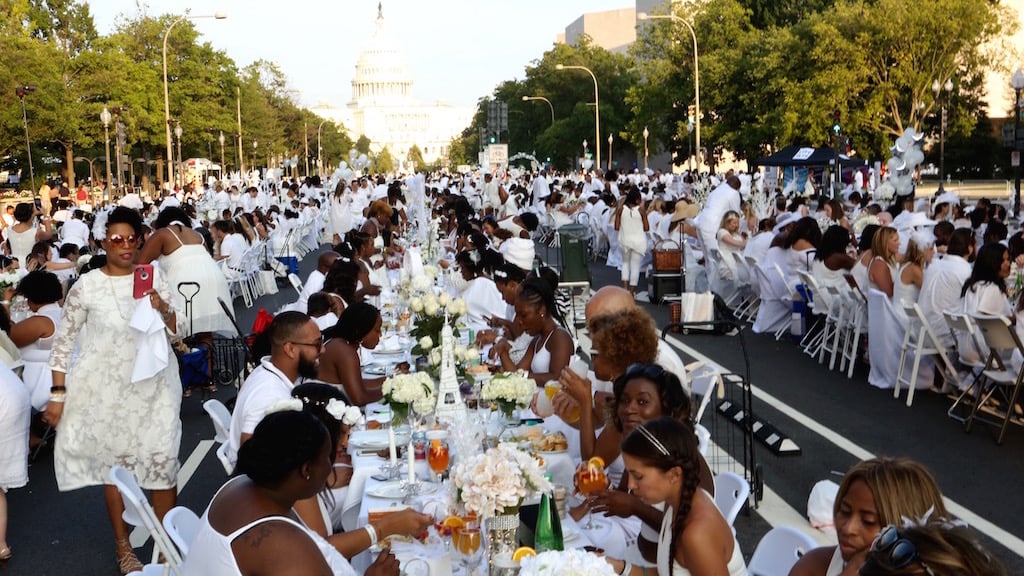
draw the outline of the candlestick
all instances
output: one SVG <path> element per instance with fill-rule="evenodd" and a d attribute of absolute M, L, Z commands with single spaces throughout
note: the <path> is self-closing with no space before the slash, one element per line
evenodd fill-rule
<path fill-rule="evenodd" d="M 411 440 L 407 448 L 408 462 L 408 480 L 409 484 L 415 484 L 416 480 L 415 465 L 415 449 L 412 441 Z"/>
<path fill-rule="evenodd" d="M 393 425 L 388 428 L 389 453 L 389 457 L 391 465 L 393 470 L 396 469 L 398 464 L 396 447 L 395 440 Z"/>

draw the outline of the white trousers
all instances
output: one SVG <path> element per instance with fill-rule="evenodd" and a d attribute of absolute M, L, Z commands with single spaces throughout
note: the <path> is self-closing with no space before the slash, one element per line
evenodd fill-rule
<path fill-rule="evenodd" d="M 630 286 L 635 287 L 638 285 L 641 268 L 641 263 L 644 256 L 644 252 L 639 252 L 625 247 L 621 247 L 622 257 L 621 278 L 624 282 L 628 281 Z"/>

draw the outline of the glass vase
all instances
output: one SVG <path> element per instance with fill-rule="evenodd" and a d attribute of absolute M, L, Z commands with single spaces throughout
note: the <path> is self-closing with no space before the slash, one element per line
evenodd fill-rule
<path fill-rule="evenodd" d="M 409 420 L 411 409 L 410 404 L 391 402 L 390 406 L 392 413 L 391 426 L 396 429 L 409 424 Z"/>
<path fill-rule="evenodd" d="M 494 564 L 494 559 L 500 555 L 510 556 L 518 548 L 518 530 L 520 522 L 517 509 L 511 511 L 506 509 L 504 514 L 488 518 L 485 521 L 487 544 L 489 574 L 494 575 L 499 571 Z"/>

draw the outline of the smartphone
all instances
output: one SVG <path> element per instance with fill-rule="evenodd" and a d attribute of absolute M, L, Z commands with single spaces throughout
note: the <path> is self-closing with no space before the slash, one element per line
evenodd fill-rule
<path fill-rule="evenodd" d="M 34 202 L 35 207 L 41 209 L 42 207 L 41 197 L 35 197 Z"/>
<path fill-rule="evenodd" d="M 138 299 L 143 298 L 149 290 L 153 288 L 153 264 L 138 264 L 134 266 L 134 277 L 133 298 Z"/>

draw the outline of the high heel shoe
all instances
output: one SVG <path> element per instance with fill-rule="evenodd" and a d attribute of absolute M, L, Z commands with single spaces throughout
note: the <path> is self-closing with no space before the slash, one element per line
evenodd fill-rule
<path fill-rule="evenodd" d="M 5 570 L 7 562 L 11 559 L 13 555 L 11 550 L 9 546 L 5 546 L 0 549 L 0 568 Z"/>
<path fill-rule="evenodd" d="M 122 575 L 126 575 L 136 571 L 141 571 L 144 567 L 135 554 L 128 538 L 116 540 L 117 548 L 117 557 L 118 567 Z M 122 549 L 127 551 L 122 553 Z"/>

